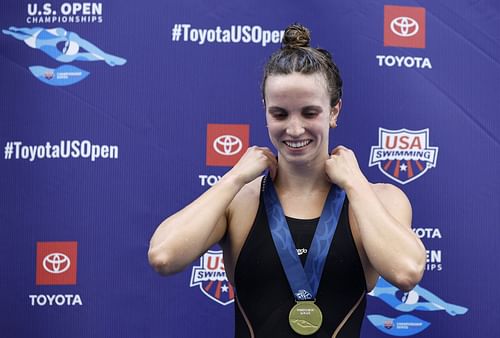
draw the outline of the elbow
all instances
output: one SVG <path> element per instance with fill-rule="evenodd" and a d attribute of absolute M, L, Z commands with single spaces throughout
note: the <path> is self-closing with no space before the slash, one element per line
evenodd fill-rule
<path fill-rule="evenodd" d="M 411 275 L 413 274 L 405 274 L 407 275 L 397 278 L 397 280 L 393 284 L 401 290 L 407 292 L 411 291 L 418 283 L 422 277 L 417 274 Z"/>
<path fill-rule="evenodd" d="M 426 258 L 426 253 L 425 248 L 421 242 L 420 247 L 419 253 L 405 264 L 405 268 L 401 269 L 400 273 L 396 277 L 396 282 L 394 285 L 406 292 L 411 291 L 421 280 L 423 276 L 425 270 Z"/>
<path fill-rule="evenodd" d="M 407 292 L 411 290 L 419 283 L 423 276 L 425 264 L 419 264 L 418 263 L 414 264 L 408 265 L 407 269 L 406 269 L 397 275 L 393 284 L 401 290 Z"/>
<path fill-rule="evenodd" d="M 148 254 L 148 259 L 149 263 L 153 268 L 156 272 L 163 276 L 168 276 L 179 272 L 183 270 L 179 264 L 176 264 L 173 256 L 164 250 L 159 249 L 150 247 Z"/>

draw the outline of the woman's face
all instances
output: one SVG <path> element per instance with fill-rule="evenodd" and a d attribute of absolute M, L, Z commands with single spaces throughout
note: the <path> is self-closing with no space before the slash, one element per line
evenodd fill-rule
<path fill-rule="evenodd" d="M 326 81 L 321 73 L 307 74 L 295 73 L 285 75 L 271 75 L 266 79 L 265 88 L 266 120 L 271 141 L 279 153 L 279 157 L 288 162 L 300 164 L 309 163 L 315 160 L 324 160 L 329 151 L 328 142 L 329 128 L 335 126 L 340 106 L 330 107 L 330 97 L 327 90 Z"/>

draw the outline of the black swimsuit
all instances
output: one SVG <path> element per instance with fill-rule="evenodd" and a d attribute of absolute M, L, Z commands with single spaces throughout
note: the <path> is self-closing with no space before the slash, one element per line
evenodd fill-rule
<path fill-rule="evenodd" d="M 251 331 L 256 338 L 302 337 L 289 328 L 288 315 L 295 302 L 272 239 L 268 224 L 262 193 L 261 193 L 258 211 L 252 228 L 241 250 L 235 269 L 236 302 L 235 307 L 235 338 L 251 337 Z M 348 203 L 347 198 L 343 206 L 338 226 L 330 248 L 316 298 L 316 302 L 323 314 L 323 323 L 319 331 L 310 337 L 324 337 L 351 338 L 359 336 L 366 305 L 366 283 L 360 259 L 352 235 L 348 219 Z M 287 217 L 287 221 L 303 265 L 319 219 L 304 220 Z"/>

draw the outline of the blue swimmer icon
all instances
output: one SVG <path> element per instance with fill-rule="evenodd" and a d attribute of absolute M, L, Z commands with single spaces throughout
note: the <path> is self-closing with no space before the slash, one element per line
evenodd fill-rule
<path fill-rule="evenodd" d="M 380 277 L 375 287 L 369 294 L 383 301 L 394 309 L 402 312 L 421 311 L 444 311 L 452 316 L 461 315 L 465 314 L 468 310 L 468 308 L 446 302 L 428 290 L 418 285 L 413 289 L 400 295 L 399 289 Z M 415 316 L 406 314 L 396 318 L 392 318 L 376 314 L 366 316 L 368 319 L 377 329 L 387 334 L 395 336 L 408 336 L 416 334 L 427 328 L 432 324 Z"/>
<path fill-rule="evenodd" d="M 9 27 L 8 31 L 5 28 L 2 32 L 24 42 L 29 47 L 40 50 L 55 60 L 65 63 L 76 61 L 104 61 L 110 66 L 120 66 L 126 64 L 126 59 L 107 53 L 102 50 L 90 42 L 80 37 L 77 33 L 71 32 L 59 27 L 48 29 L 39 27 L 29 28 L 25 28 Z M 41 66 L 31 66 L 29 68 L 33 75 L 43 82 L 48 84 L 57 86 L 74 84 L 84 79 L 89 73 L 74 66 L 70 65 L 66 65 L 53 69 Z"/>

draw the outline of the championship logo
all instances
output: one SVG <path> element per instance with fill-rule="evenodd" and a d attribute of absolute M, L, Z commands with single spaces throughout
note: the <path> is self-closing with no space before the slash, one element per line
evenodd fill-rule
<path fill-rule="evenodd" d="M 207 124 L 207 131 L 206 158 L 206 164 L 210 166 L 232 166 L 236 164 L 248 147 L 249 141 L 249 125 L 223 124 Z"/>
<path fill-rule="evenodd" d="M 209 298 L 218 303 L 225 306 L 234 302 L 234 291 L 226 276 L 226 273 L 224 268 L 222 251 L 214 251 L 208 250 L 200 259 L 200 265 L 193 267 L 191 276 L 190 287 L 198 286 L 201 291 Z"/>
<path fill-rule="evenodd" d="M 416 48 L 425 48 L 426 27 L 425 24 L 425 8 L 419 7 L 393 6 L 386 5 L 384 8 L 384 46 L 390 46 Z"/>
<path fill-rule="evenodd" d="M 2 29 L 2 33 L 20 41 L 23 41 L 28 47 L 39 50 L 52 59 L 65 64 L 61 65 L 56 68 L 49 68 L 42 65 L 32 65 L 28 67 L 33 76 L 42 82 L 49 85 L 56 86 L 68 86 L 79 82 L 86 78 L 90 73 L 73 65 L 68 64 L 76 61 L 95 62 L 103 61 L 110 66 L 120 66 L 126 64 L 126 59 L 105 52 L 91 42 L 78 35 L 77 33 L 67 30 L 61 27 L 48 28 L 40 27 L 14 27 L 12 26 L 7 29 Z"/>
<path fill-rule="evenodd" d="M 429 322 L 409 313 L 420 312 L 445 312 L 451 316 L 464 315 L 468 310 L 468 308 L 447 302 L 435 294 L 430 290 L 418 285 L 413 289 L 407 292 L 401 291 L 381 277 L 380 276 L 374 289 L 367 294 L 373 297 L 384 303 L 392 309 L 391 314 L 394 310 L 404 313 L 394 318 L 379 314 L 371 314 L 367 315 L 367 319 L 372 325 L 380 331 L 388 335 L 401 337 L 419 334 L 431 326 L 431 322 Z"/>
<path fill-rule="evenodd" d="M 400 184 L 406 184 L 418 178 L 427 172 L 427 170 L 436 166 L 438 151 L 438 147 L 433 147 L 429 146 L 429 128 L 415 131 L 406 129 L 392 130 L 379 128 L 379 145 L 371 147 L 369 166 L 377 166 L 382 173 Z"/>
<path fill-rule="evenodd" d="M 37 242 L 36 271 L 36 285 L 72 285 L 76 284 L 77 268 L 77 242 Z"/>

